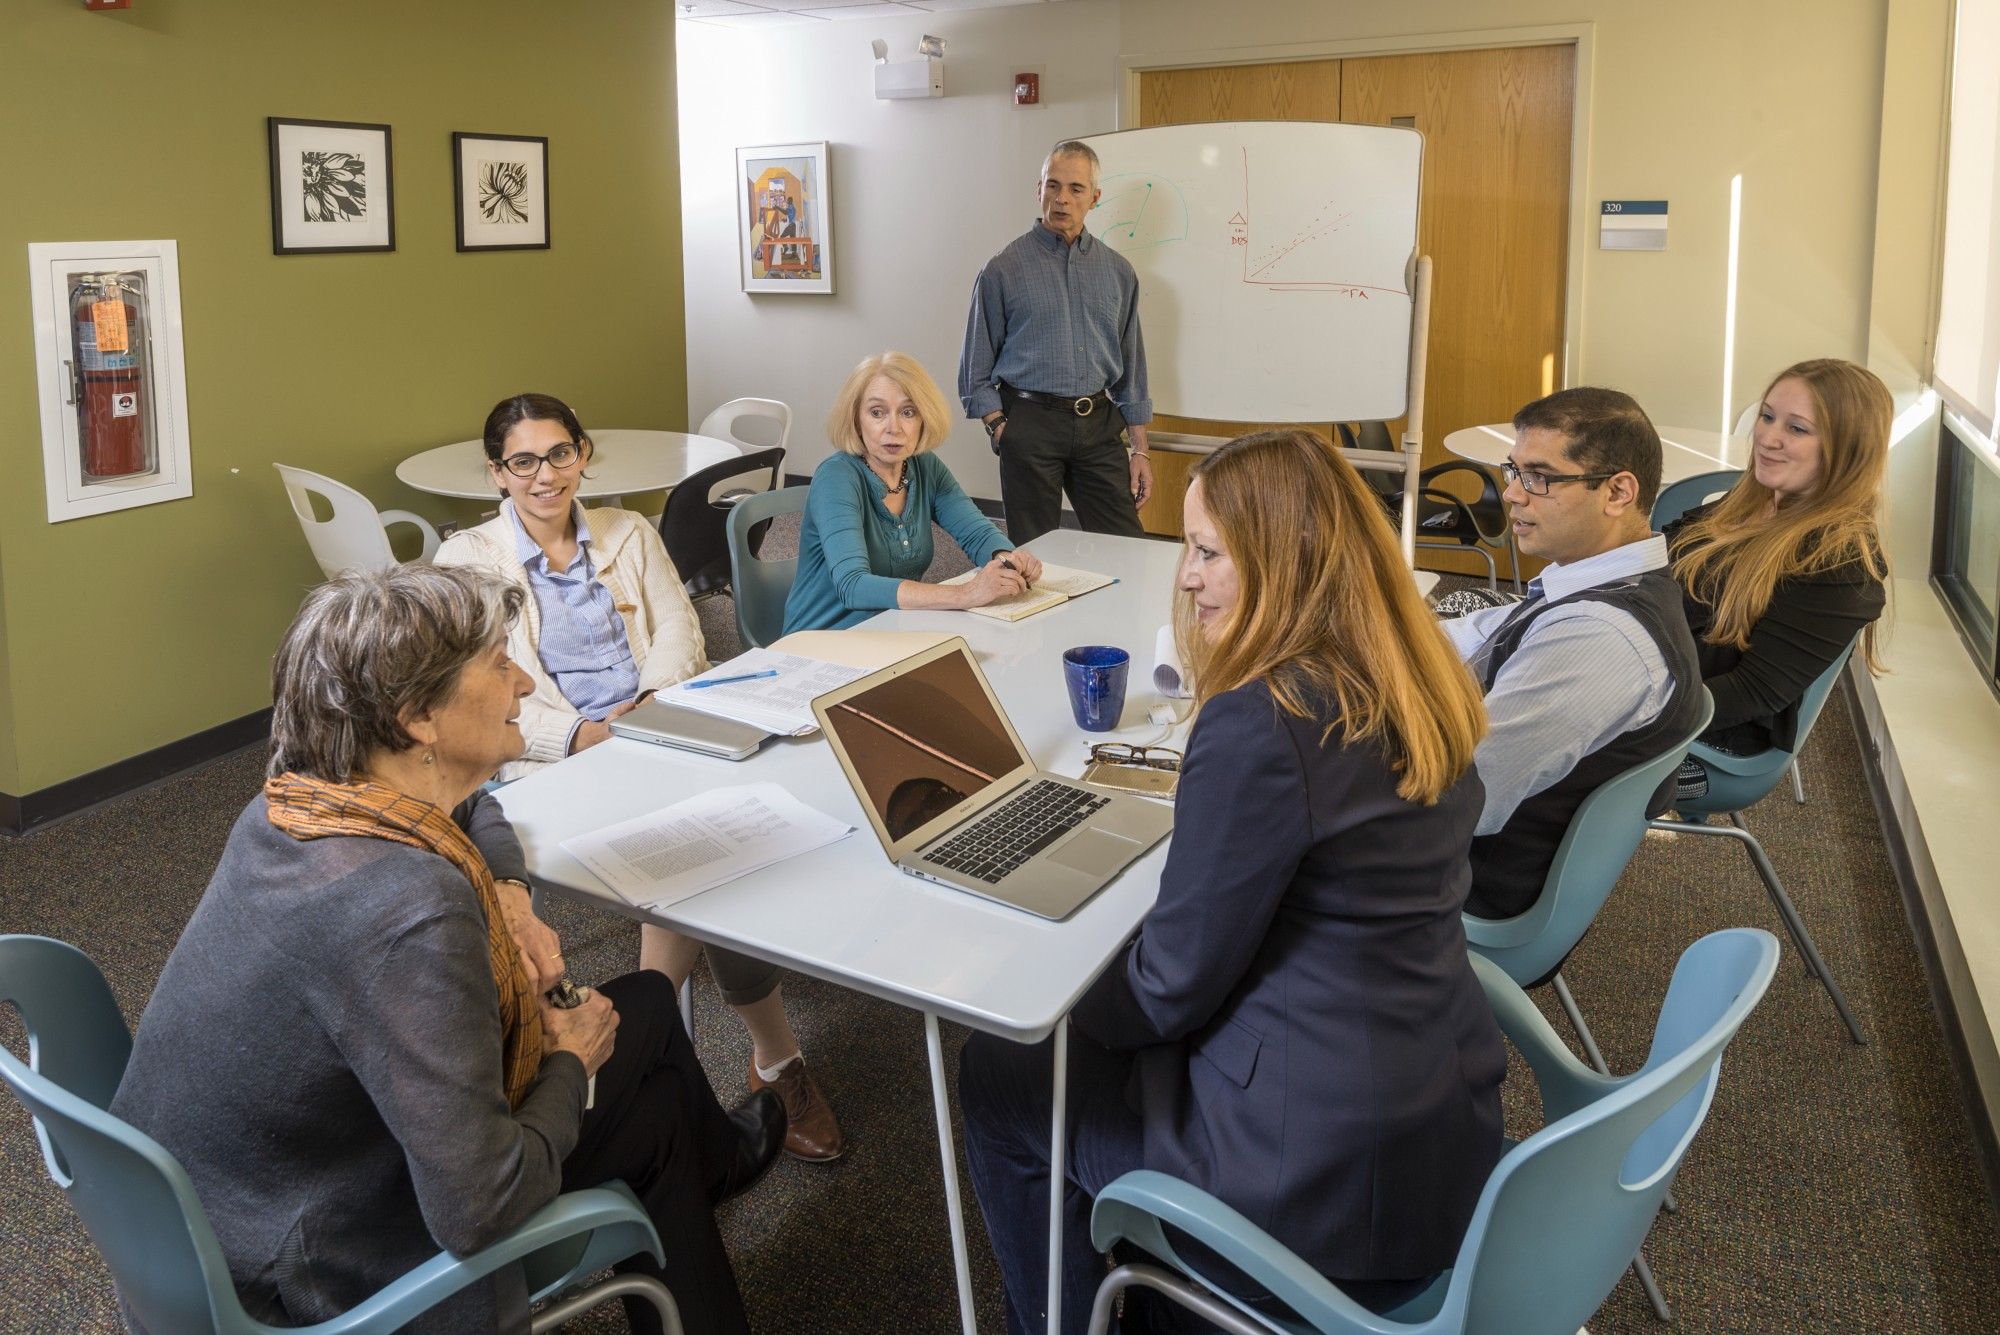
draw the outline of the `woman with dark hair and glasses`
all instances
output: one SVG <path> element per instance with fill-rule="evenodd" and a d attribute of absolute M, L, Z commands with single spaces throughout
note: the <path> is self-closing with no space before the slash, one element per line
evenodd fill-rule
<path fill-rule="evenodd" d="M 655 526 L 638 514 L 615 508 L 583 509 L 575 493 L 594 446 L 571 407 L 550 395 L 529 393 L 501 400 L 485 419 L 484 444 L 490 473 L 503 498 L 496 518 L 448 538 L 436 555 L 437 564 L 475 566 L 503 577 L 527 594 L 509 637 L 509 652 L 534 682 L 519 716 L 526 751 L 500 772 L 507 781 L 610 739 L 609 723 L 655 691 L 701 673 L 708 665 L 699 621 Z M 797 1157 L 821 1161 L 839 1156 L 843 1145 L 837 1121 L 804 1065 L 798 1042 L 784 1011 L 776 966 L 711 947 L 709 967 L 724 1000 L 738 1011 L 753 1039 L 750 1086 L 776 1086 L 792 1119 L 786 1148 Z M 641 963 L 680 984 L 693 968 L 702 944 L 650 924 L 642 929 Z"/>

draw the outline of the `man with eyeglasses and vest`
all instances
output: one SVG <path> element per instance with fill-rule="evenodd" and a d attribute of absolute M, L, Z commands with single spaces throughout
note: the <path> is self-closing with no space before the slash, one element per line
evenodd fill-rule
<path fill-rule="evenodd" d="M 1616 390 L 1580 386 L 1529 403 L 1517 413 L 1504 494 L 1519 550 L 1551 563 L 1530 583 L 1527 599 L 1441 623 L 1485 692 L 1491 729 L 1474 756 L 1487 795 L 1471 848 L 1473 882 L 1465 911 L 1480 918 L 1511 919 L 1534 905 L 1571 818 L 1592 790 L 1692 731 L 1700 708 L 1702 677 L 1663 536 L 1652 531 L 1649 515 L 1661 481 L 1662 449 L 1656 429 L 1634 399 Z M 1673 780 L 1670 775 L 1654 806 L 1666 806 Z"/>
<path fill-rule="evenodd" d="M 982 419 L 1000 463 L 1003 508 L 1009 538 L 1019 544 L 1059 527 L 1063 492 L 1067 493 L 1084 530 L 1143 537 L 1137 510 L 1153 487 L 1146 426 L 1152 417 L 1138 309 L 1138 282 L 1130 262 L 1086 231 L 1083 221 L 1098 199 L 1099 158 L 1087 144 L 1069 139 L 1054 146 L 1043 166 L 1038 186 L 1040 216 L 1034 225 L 986 263 L 975 282 L 957 388 L 967 416 Z M 1130 453 L 1120 439 L 1121 431 L 1130 437 Z"/>

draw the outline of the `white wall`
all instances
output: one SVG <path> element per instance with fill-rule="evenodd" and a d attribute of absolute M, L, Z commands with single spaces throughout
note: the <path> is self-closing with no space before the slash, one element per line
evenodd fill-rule
<path fill-rule="evenodd" d="M 1322 4 L 1285 0 L 1136 0 L 1124 6 L 1120 53 L 1139 66 L 1198 53 L 1217 63 L 1342 43 L 1353 54 L 1411 49 L 1411 34 L 1491 34 L 1546 25 L 1589 24 L 1593 59 L 1583 103 L 1588 142 L 1582 177 L 1588 231 L 1569 240 L 1582 254 L 1580 319 L 1572 329 L 1571 383 L 1601 383 L 1628 390 L 1662 423 L 1712 428 L 1720 422 L 1731 177 L 1744 177 L 1733 408 L 1749 403 L 1776 369 L 1810 356 L 1863 357 L 1869 307 L 1885 0 L 1696 0 L 1646 5 L 1617 0 L 1351 0 Z M 1606 199 L 1668 199 L 1672 211 L 1665 253 L 1599 251 L 1595 210 Z"/>
<path fill-rule="evenodd" d="M 787 472 L 808 473 L 828 451 L 823 424 L 831 398 L 854 363 L 889 346 L 919 357 L 957 406 L 954 388 L 971 284 L 983 261 L 1034 221 L 1037 170 L 1050 143 L 1114 128 L 1113 89 L 1119 21 L 1118 0 L 1071 0 L 1061 4 L 781 27 L 750 33 L 685 22 L 677 27 L 688 334 L 688 402 L 691 421 L 733 396 L 753 395 L 783 399 L 795 412 Z M 835 295 L 743 294 L 738 281 L 734 164 L 736 147 L 823 138 L 831 143 Z M 925 31 L 947 39 L 945 98 L 888 102 L 873 97 L 871 38 L 885 38 L 893 58 L 910 58 Z M 942 454 L 968 493 L 997 499 L 998 471 L 980 425 L 960 419 Z M 1023 66 L 1044 66 L 1042 107 L 1012 107 L 1009 76 Z"/>

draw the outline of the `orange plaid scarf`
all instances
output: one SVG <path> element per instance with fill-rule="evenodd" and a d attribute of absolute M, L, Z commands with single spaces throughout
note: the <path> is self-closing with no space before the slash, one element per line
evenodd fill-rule
<path fill-rule="evenodd" d="M 486 920 L 489 958 L 497 990 L 503 1034 L 503 1073 L 509 1106 L 517 1109 L 540 1069 L 544 1043 L 540 1010 L 501 909 L 494 879 L 482 856 L 462 829 L 439 807 L 373 782 L 334 783 L 288 772 L 265 782 L 270 823 L 300 842 L 330 836 L 376 837 L 434 853 L 450 862 L 472 883 Z"/>

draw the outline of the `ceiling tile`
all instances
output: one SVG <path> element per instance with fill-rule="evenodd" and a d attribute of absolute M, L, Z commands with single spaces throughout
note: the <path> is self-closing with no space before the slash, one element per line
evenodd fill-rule
<path fill-rule="evenodd" d="M 938 13 L 1042 3 L 1044 0 L 906 0 L 916 8 Z"/>
<path fill-rule="evenodd" d="M 715 26 L 754 30 L 809 24 L 824 21 L 819 15 L 773 11 L 754 12 L 691 20 Z"/>
<path fill-rule="evenodd" d="M 825 8 L 826 0 L 821 0 L 820 4 L 810 9 L 803 9 L 794 12 L 812 13 L 817 17 L 840 20 L 862 18 L 908 17 L 922 12 L 900 3 L 881 3 L 874 0 L 831 8 Z"/>
<path fill-rule="evenodd" d="M 717 17 L 762 12 L 760 6 L 736 0 L 676 0 L 675 7 L 680 17 L 689 19 Z"/>

